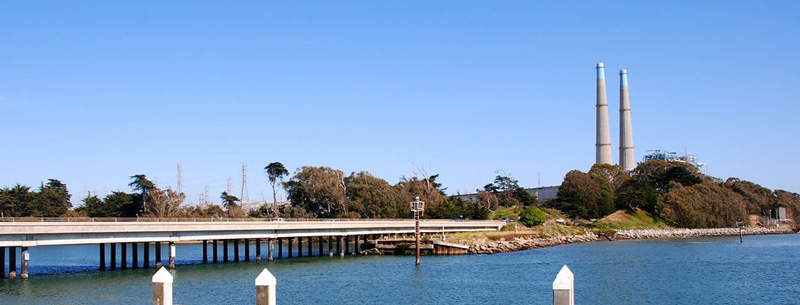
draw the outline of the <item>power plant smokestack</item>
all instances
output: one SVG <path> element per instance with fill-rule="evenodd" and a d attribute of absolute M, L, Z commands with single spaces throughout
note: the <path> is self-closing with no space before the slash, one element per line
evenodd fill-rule
<path fill-rule="evenodd" d="M 624 171 L 630 171 L 634 169 L 634 152 L 632 131 L 629 96 L 627 78 L 627 69 L 621 69 L 619 75 L 620 73 L 620 145 L 619 147 L 620 159 L 619 163 Z"/>
<path fill-rule="evenodd" d="M 596 125 L 596 163 L 601 164 L 612 164 L 611 145 L 609 128 L 608 109 L 606 94 L 605 78 L 604 69 L 604 64 L 601 62 L 596 65 L 597 73 Z"/>

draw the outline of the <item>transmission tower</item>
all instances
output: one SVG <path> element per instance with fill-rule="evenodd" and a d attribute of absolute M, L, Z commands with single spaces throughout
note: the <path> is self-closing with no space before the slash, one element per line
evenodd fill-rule
<path fill-rule="evenodd" d="M 249 203 L 249 197 L 247 185 L 247 167 L 246 163 L 242 163 L 242 188 L 241 193 L 240 202 L 243 206 L 245 203 Z"/>
<path fill-rule="evenodd" d="M 179 194 L 182 193 L 182 166 L 179 162 L 177 165 L 177 191 Z"/>
<path fill-rule="evenodd" d="M 209 199 L 209 188 L 208 184 L 205 185 L 204 196 L 204 203 L 207 204 Z"/>
<path fill-rule="evenodd" d="M 229 194 L 230 195 L 232 191 L 231 177 L 228 177 L 227 180 L 227 194 Z"/>

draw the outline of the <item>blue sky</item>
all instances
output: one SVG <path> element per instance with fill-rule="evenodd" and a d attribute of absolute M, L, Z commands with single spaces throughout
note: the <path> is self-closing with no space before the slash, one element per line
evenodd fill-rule
<path fill-rule="evenodd" d="M 450 193 L 473 191 L 492 181 L 498 169 L 515 176 L 523 186 L 547 185 L 558 184 L 569 169 L 588 170 L 594 161 L 595 63 L 605 61 L 614 162 L 618 162 L 618 70 L 628 68 L 636 160 L 653 148 L 698 154 L 713 177 L 739 177 L 772 188 L 800 191 L 797 124 L 800 113 L 800 4 L 796 1 L 590 1 L 243 1 L 231 3 L 219 1 L 4 1 L 0 3 L 0 127 L 4 131 L 0 148 L 0 187 L 21 183 L 35 186 L 51 177 L 67 183 L 76 200 L 88 192 L 128 191 L 129 175 L 145 174 L 163 186 L 176 186 L 176 163 L 182 163 L 184 190 L 192 203 L 208 184 L 211 198 L 216 200 L 231 176 L 235 195 L 240 195 L 241 163 L 248 163 L 248 191 L 251 200 L 271 197 L 263 166 L 278 160 L 292 170 L 302 166 L 330 166 L 348 172 L 366 170 L 392 183 L 422 167 L 439 177 Z"/>

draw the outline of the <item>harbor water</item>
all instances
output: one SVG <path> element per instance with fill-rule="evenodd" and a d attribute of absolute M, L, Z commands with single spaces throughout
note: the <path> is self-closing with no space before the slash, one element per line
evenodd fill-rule
<path fill-rule="evenodd" d="M 254 280 L 265 267 L 277 278 L 277 304 L 552 304 L 552 282 L 563 264 L 569 265 L 575 276 L 576 304 L 800 304 L 800 285 L 796 282 L 800 269 L 800 234 L 746 236 L 741 245 L 738 236 L 689 239 L 622 241 L 575 244 L 517 252 L 488 255 L 450 256 L 423 256 L 421 266 L 415 266 L 413 256 L 364 256 L 283 258 L 270 262 L 202 263 L 201 244 L 179 245 L 177 249 L 177 268 L 170 271 L 174 276 L 174 299 L 176 304 L 252 304 L 255 299 Z M 0 280 L 0 304 L 152 304 L 152 279 L 154 268 L 98 271 L 98 246 L 31 247 L 30 280 Z"/>

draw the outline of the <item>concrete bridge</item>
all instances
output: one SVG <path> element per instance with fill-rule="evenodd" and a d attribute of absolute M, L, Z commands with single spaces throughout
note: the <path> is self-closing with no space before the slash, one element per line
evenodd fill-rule
<path fill-rule="evenodd" d="M 303 257 L 303 239 L 307 246 L 307 256 L 311 256 L 314 243 L 318 246 L 317 255 L 323 255 L 326 243 L 328 256 L 334 255 L 334 240 L 336 244 L 335 252 L 341 256 L 350 253 L 350 237 L 354 242 L 354 251 L 359 251 L 359 237 L 365 242 L 370 238 L 375 239 L 388 234 L 413 234 L 415 230 L 414 220 L 299 220 L 277 221 L 162 221 L 155 219 L 121 219 L 98 221 L 90 219 L 79 222 L 68 222 L 66 218 L 58 221 L 0 221 L 0 268 L 0 278 L 5 276 L 6 247 L 8 256 L 8 278 L 16 278 L 17 248 L 20 247 L 21 277 L 26 279 L 29 259 L 28 248 L 38 246 L 99 244 L 99 269 L 125 269 L 129 267 L 128 260 L 130 256 L 130 268 L 139 268 L 139 249 L 143 251 L 142 267 L 150 267 L 150 244 L 154 245 L 155 260 L 153 266 L 161 267 L 162 242 L 168 245 L 169 268 L 173 268 L 176 255 L 175 243 L 203 243 L 203 263 L 209 262 L 208 250 L 210 245 L 213 263 L 219 261 L 218 244 L 222 244 L 222 261 L 229 262 L 229 243 L 233 244 L 233 260 L 239 261 L 240 241 L 244 246 L 244 261 L 250 261 L 251 240 L 255 246 L 255 261 L 261 260 L 262 241 L 266 241 L 268 253 L 267 260 L 273 260 L 273 243 L 278 243 L 277 257 L 284 256 L 283 243 L 285 239 L 288 247 L 288 257 L 294 257 L 293 245 L 297 245 L 297 257 Z M 420 225 L 421 234 L 440 234 L 446 232 L 497 231 L 506 223 L 499 221 L 477 221 L 421 220 Z M 105 264 L 107 256 L 111 263 Z"/>

